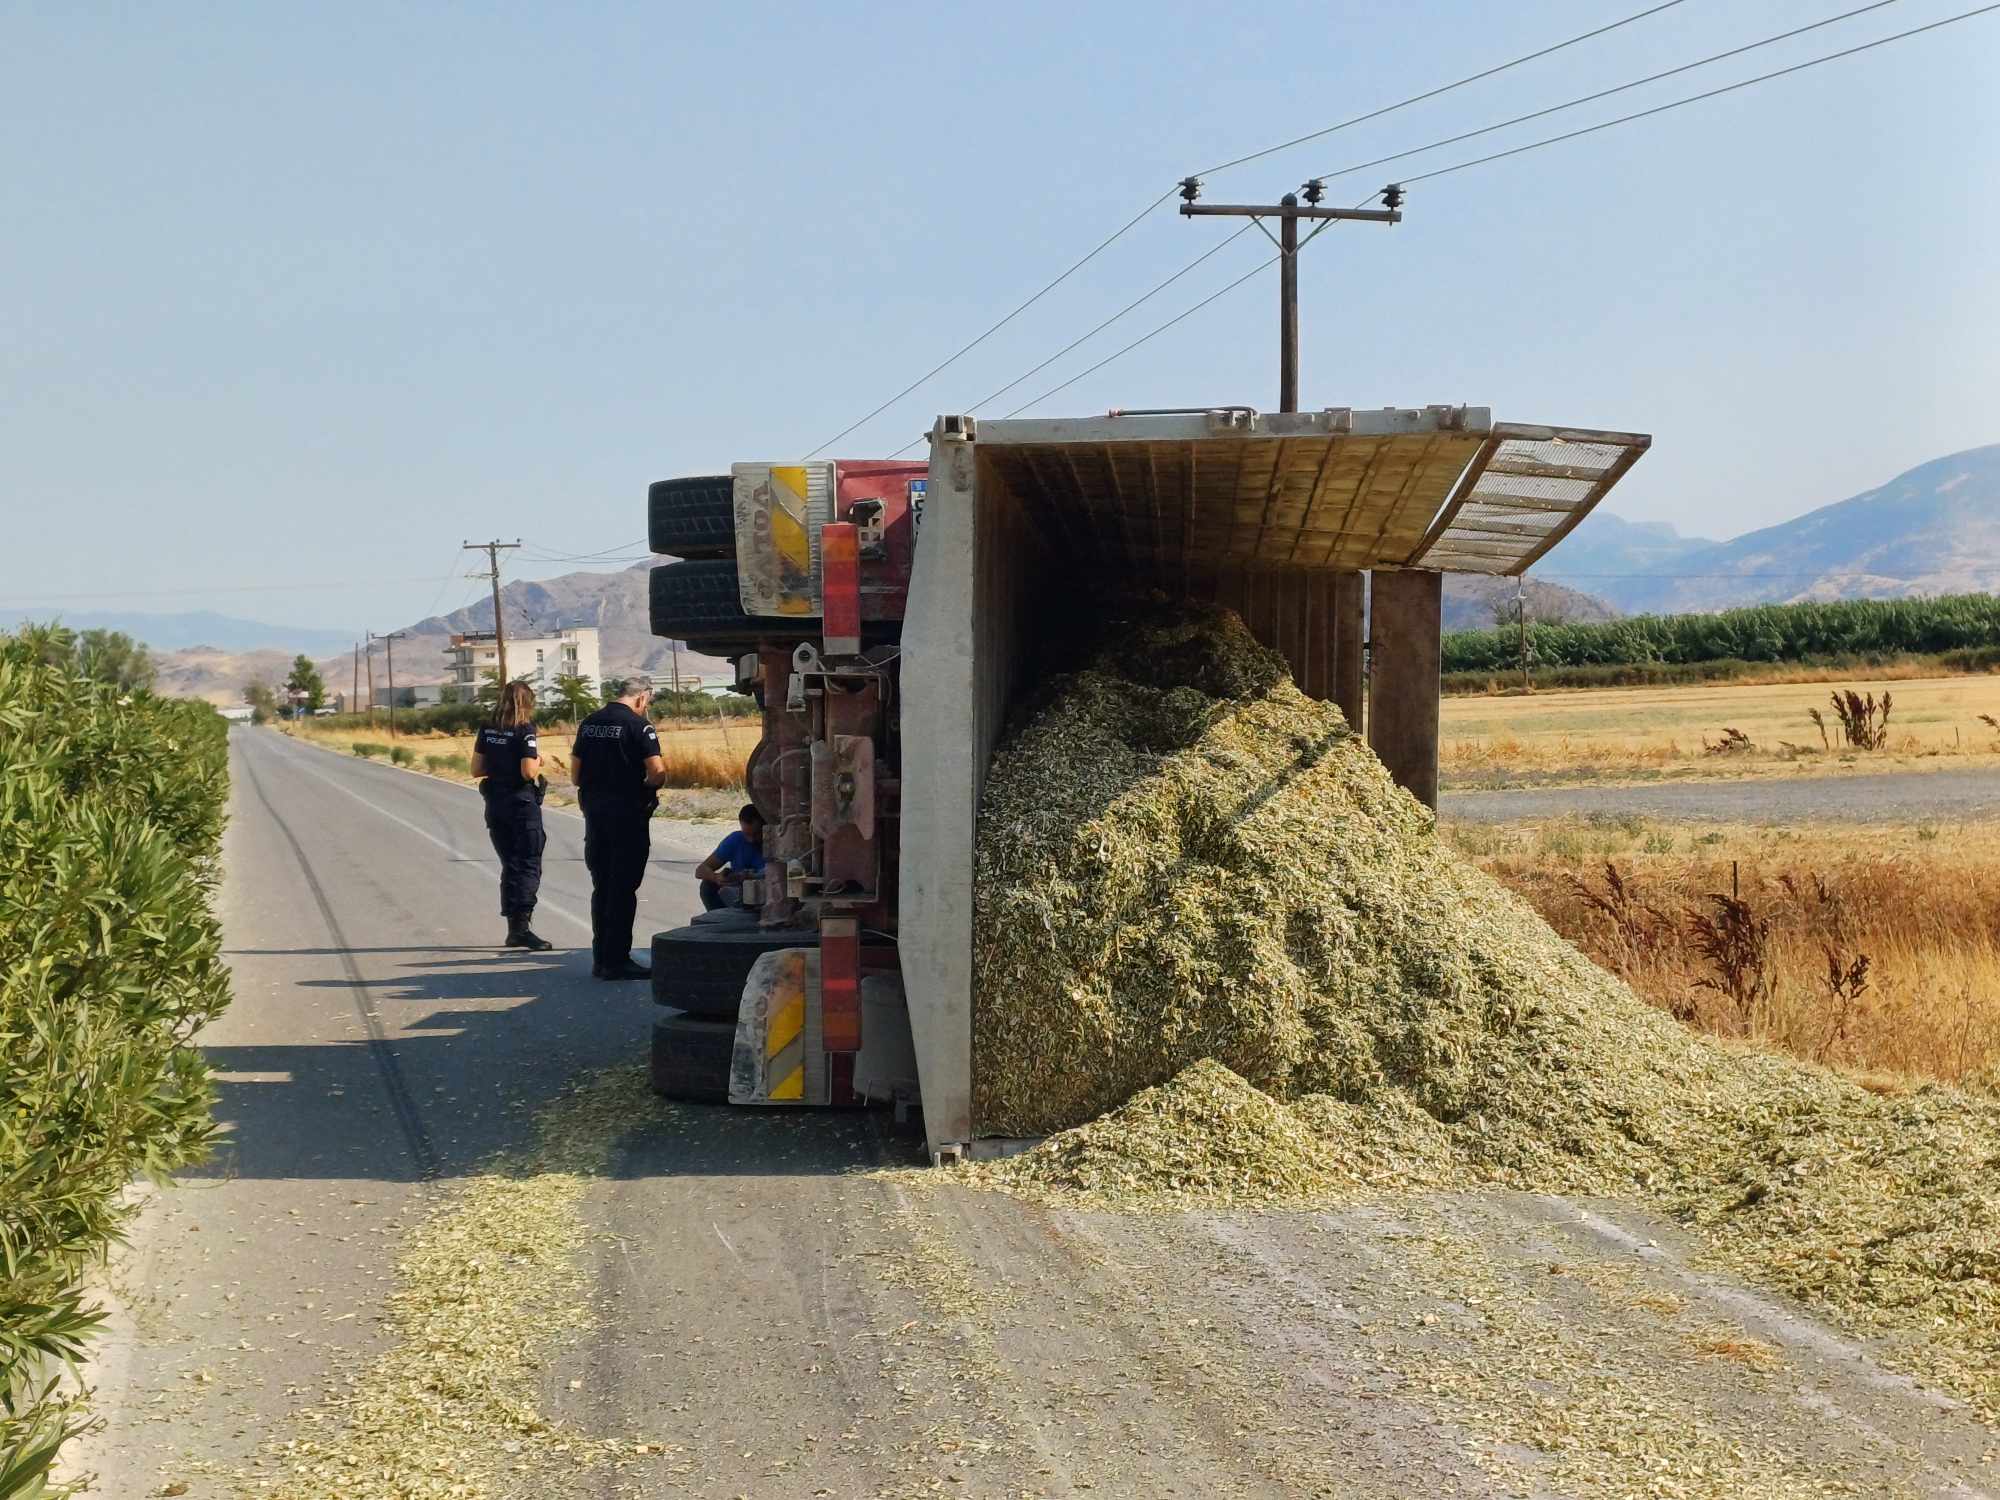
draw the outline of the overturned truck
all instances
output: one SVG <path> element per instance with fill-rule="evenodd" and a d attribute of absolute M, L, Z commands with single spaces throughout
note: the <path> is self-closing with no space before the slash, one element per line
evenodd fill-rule
<path fill-rule="evenodd" d="M 654 1087 L 676 1098 L 779 1106 L 879 1102 L 920 1109 L 934 1159 L 981 1150 L 972 1074 L 974 837 L 986 769 L 1009 715 L 1080 614 L 1127 597 L 1222 603 L 1284 659 L 1304 693 L 1335 703 L 1411 797 L 1436 805 L 1442 574 L 1520 575 L 1564 538 L 1648 448 L 1646 435 L 1499 423 L 1482 407 L 1266 413 L 1231 407 L 992 422 L 946 415 L 932 427 L 929 462 L 739 463 L 730 475 L 659 481 L 649 494 L 651 550 L 674 557 L 651 573 L 651 629 L 736 663 L 737 686 L 761 704 L 764 734 L 745 766 L 749 795 L 767 819 L 765 877 L 747 887 L 745 910 L 713 913 L 654 939 Z"/>

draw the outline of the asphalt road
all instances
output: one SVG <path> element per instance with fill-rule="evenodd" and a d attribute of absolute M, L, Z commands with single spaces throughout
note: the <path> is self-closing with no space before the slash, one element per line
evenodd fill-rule
<path fill-rule="evenodd" d="M 1666 783 L 1620 786 L 1580 786 L 1441 793 L 1440 816 L 1468 822 L 1507 822 L 1567 815 L 1637 816 L 1734 822 L 1905 822 L 2000 818 L 2000 772 L 1983 769 Z"/>
<path fill-rule="evenodd" d="M 1673 1232 L 1624 1210 L 1521 1195 L 1429 1197 L 1339 1212 L 1117 1216 L 1046 1210 L 906 1171 L 913 1149 L 880 1118 L 655 1105 L 636 1114 L 584 1201 L 601 1333 L 557 1349 L 535 1377 L 543 1410 L 588 1432 L 637 1434 L 667 1448 L 660 1460 L 517 1495 L 666 1496 L 1460 1496 L 1904 1494 L 1993 1495 L 1990 1438 L 1966 1412 L 1885 1368 L 1876 1354 L 1753 1292 L 1690 1269 Z M 494 950 L 494 873 L 474 795 L 464 788 L 240 731 L 222 907 L 238 999 L 205 1041 L 220 1071 L 230 1146 L 212 1168 L 151 1200 L 114 1272 L 118 1319 L 96 1373 L 105 1425 L 80 1455 L 107 1496 L 243 1494 L 215 1471 L 250 1466 L 381 1344 L 380 1313 L 407 1229 L 485 1152 L 521 1140 L 528 1112 L 581 1070 L 640 1059 L 652 1009 L 643 988 L 588 980 L 577 824 L 553 817 L 545 929 L 565 946 L 531 959 Z M 691 907 L 690 866 L 718 830 L 661 825 L 643 917 L 667 925 Z M 1774 1364 L 1702 1355 L 1695 1336 L 1721 1327 L 1769 1346 Z"/>

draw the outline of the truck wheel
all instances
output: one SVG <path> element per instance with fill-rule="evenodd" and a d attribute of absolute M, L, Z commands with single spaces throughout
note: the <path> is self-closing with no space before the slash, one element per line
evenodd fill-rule
<path fill-rule="evenodd" d="M 654 635 L 715 649 L 713 654 L 734 654 L 723 647 L 741 645 L 744 650 L 754 649 L 758 638 L 772 636 L 805 639 L 818 634 L 817 619 L 753 616 L 744 611 L 739 594 L 737 568 L 733 558 L 705 558 L 673 562 L 653 567 L 649 584 L 650 627 Z"/>
<path fill-rule="evenodd" d="M 681 558 L 713 559 L 735 555 L 733 481 L 730 475 L 720 475 L 658 480 L 649 486 L 649 550 Z"/>
<path fill-rule="evenodd" d="M 654 1022 L 649 1075 L 652 1091 L 666 1098 L 698 1103 L 727 1103 L 736 1029 L 734 1023 L 696 1019 L 670 1009 Z"/>
<path fill-rule="evenodd" d="M 690 1016 L 734 1024 L 750 969 L 762 954 L 779 949 L 817 945 L 818 935 L 814 929 L 771 929 L 692 925 L 654 935 L 651 948 L 653 998 L 659 1005 L 677 1008 Z"/>

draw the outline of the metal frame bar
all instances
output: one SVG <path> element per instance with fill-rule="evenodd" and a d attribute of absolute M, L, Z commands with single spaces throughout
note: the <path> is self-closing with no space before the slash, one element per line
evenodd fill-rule
<path fill-rule="evenodd" d="M 1381 209 L 1326 208 L 1307 205 L 1248 205 L 1185 203 L 1180 210 L 1182 216 L 1193 217 L 1203 216 L 1264 217 L 1327 220 L 1345 220 L 1386 223 L 1401 223 L 1403 217 L 1400 210 Z"/>
<path fill-rule="evenodd" d="M 1637 440 L 1622 452 L 1605 471 L 1586 497 L 1575 506 L 1572 514 L 1553 527 L 1548 536 L 1505 576 L 1520 576 L 1568 535 L 1595 507 L 1603 497 L 1641 457 L 1650 445 L 1650 437 Z"/>
<path fill-rule="evenodd" d="M 1467 497 L 1480 481 L 1498 451 L 1502 439 L 1495 434 L 1488 437 L 1460 477 L 1458 485 L 1430 527 L 1405 562 L 1412 563 L 1433 547 L 1447 530 L 1465 504 Z"/>
<path fill-rule="evenodd" d="M 1496 423 L 1436 520 L 1405 564 L 1419 567 L 1450 532 L 1467 504 L 1560 516 L 1545 534 L 1524 527 L 1519 533 L 1526 540 L 1531 533 L 1540 539 L 1510 567 L 1496 571 L 1495 576 L 1521 576 L 1573 530 L 1650 447 L 1651 437 L 1646 434 L 1548 427 L 1528 424 Z M 1593 477 L 1574 465 L 1494 462 L 1503 445 L 1508 442 L 1562 442 L 1620 448 L 1618 455 Z M 1512 477 L 1560 479 L 1576 483 L 1590 479 L 1590 488 L 1575 501 L 1565 502 L 1518 495 L 1475 496 L 1473 492 L 1489 471 Z M 1466 522 L 1465 531 L 1493 536 L 1517 534 L 1501 522 Z M 1482 556 L 1479 542 L 1453 541 L 1443 552 L 1471 557 Z"/>

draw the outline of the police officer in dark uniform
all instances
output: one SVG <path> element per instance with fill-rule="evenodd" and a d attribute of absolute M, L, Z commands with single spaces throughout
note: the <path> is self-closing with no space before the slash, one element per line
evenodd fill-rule
<path fill-rule="evenodd" d="M 651 971 L 631 957 L 637 894 L 650 852 L 650 820 L 665 773 L 658 735 L 646 714 L 654 693 L 650 676 L 626 678 L 616 699 L 580 723 L 572 755 L 573 773 L 585 822 L 585 861 L 592 878 L 593 977 L 606 980 L 644 979 Z"/>
<path fill-rule="evenodd" d="M 533 692 L 526 682 L 514 681 L 503 688 L 492 721 L 478 732 L 471 760 L 471 772 L 479 781 L 489 836 L 501 863 L 501 911 L 508 924 L 505 946 L 536 951 L 554 946 L 533 932 L 530 923 L 537 901 L 546 838 L 541 807 L 545 784 L 541 776 Z"/>

